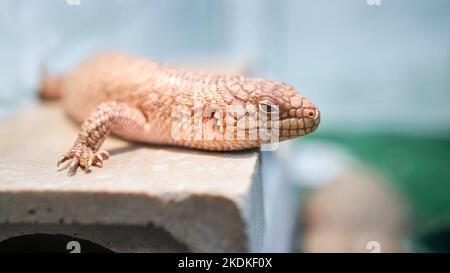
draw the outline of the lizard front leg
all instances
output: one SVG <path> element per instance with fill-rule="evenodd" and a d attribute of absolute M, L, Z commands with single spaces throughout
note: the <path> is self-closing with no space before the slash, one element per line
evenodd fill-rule
<path fill-rule="evenodd" d="M 129 106 L 124 103 L 113 102 L 105 102 L 99 105 L 94 112 L 92 112 L 88 118 L 83 124 L 80 132 L 72 148 L 57 161 L 57 166 L 66 161 L 72 158 L 68 171 L 68 175 L 74 175 L 79 166 L 88 173 L 92 165 L 102 167 L 103 161 L 109 158 L 108 152 L 99 150 L 104 141 L 111 131 L 116 132 L 130 131 L 142 132 L 146 126 L 146 119 L 140 110 Z"/>

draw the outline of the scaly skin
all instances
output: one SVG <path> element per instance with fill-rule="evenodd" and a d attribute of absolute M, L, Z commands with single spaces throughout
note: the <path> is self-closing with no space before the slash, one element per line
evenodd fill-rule
<path fill-rule="evenodd" d="M 106 137 L 111 132 L 128 140 L 159 144 L 180 146 L 206 150 L 227 151 L 253 148 L 274 141 L 266 139 L 259 134 L 253 134 L 264 127 L 263 123 L 252 123 L 247 120 L 268 120 L 274 137 L 278 140 L 290 139 L 311 133 L 318 127 L 320 120 L 320 113 L 313 103 L 302 96 L 292 87 L 284 83 L 233 75 L 219 75 L 175 69 L 143 59 L 119 53 L 101 53 L 87 60 L 72 72 L 52 84 L 48 79 L 44 86 L 43 93 L 57 94 L 62 98 L 64 107 L 69 116 L 82 124 L 81 130 L 72 148 L 59 159 L 58 164 L 71 159 L 68 173 L 73 174 L 79 166 L 87 172 L 92 165 L 101 166 L 109 156 L 107 152 L 99 150 Z M 243 114 L 227 115 L 230 106 L 240 106 L 250 111 Z M 214 135 L 209 139 L 205 129 L 195 130 L 197 120 Z M 181 107 L 181 112 L 188 113 L 187 120 L 174 113 L 181 113 L 175 107 Z M 179 132 L 186 128 L 192 128 L 181 136 L 176 137 L 173 132 Z M 59 90 L 45 90 L 46 86 L 57 86 Z M 237 138 L 238 132 L 243 132 L 244 137 Z M 231 132 L 231 137 L 224 137 L 226 132 Z M 251 113 L 255 108 L 257 115 Z M 257 114 L 262 112 L 265 116 Z"/>

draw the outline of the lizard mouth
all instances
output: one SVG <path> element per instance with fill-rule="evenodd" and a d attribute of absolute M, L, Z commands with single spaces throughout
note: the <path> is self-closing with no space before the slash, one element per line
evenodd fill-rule
<path fill-rule="evenodd" d="M 319 126 L 321 117 L 320 116 L 320 111 L 316 108 L 313 109 L 304 109 L 304 114 L 300 117 L 293 117 L 281 120 L 280 133 L 280 137 L 283 141 L 283 139 L 289 139 L 298 137 L 306 135 L 311 133 L 315 131 Z"/>
<path fill-rule="evenodd" d="M 320 115 L 320 111 L 317 109 L 316 108 L 315 114 L 313 118 L 313 120 L 317 120 L 318 119 Z"/>
<path fill-rule="evenodd" d="M 321 120 L 320 117 L 320 112 L 317 108 L 315 116 L 313 118 L 313 124 L 314 124 L 311 130 L 311 132 L 314 132 L 319 126 Z"/>

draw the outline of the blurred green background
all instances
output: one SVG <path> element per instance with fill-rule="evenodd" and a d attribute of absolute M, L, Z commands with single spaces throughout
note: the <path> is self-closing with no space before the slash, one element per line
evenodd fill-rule
<path fill-rule="evenodd" d="M 392 182 L 408 196 L 416 213 L 416 219 L 419 229 L 425 228 L 440 219 L 444 219 L 450 215 L 450 200 L 449 196 L 450 188 L 449 180 L 450 176 L 450 138 L 415 136 L 402 134 L 374 133 L 348 133 L 338 132 L 322 133 L 318 132 L 312 138 L 335 142 L 347 148 L 361 160 L 390 178 Z"/>

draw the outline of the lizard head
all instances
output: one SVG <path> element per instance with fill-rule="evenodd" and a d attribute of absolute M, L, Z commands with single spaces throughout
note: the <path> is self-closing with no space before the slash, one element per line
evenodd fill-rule
<path fill-rule="evenodd" d="M 254 94 L 255 103 L 258 107 L 260 114 L 260 118 L 267 120 L 268 127 L 273 128 L 278 128 L 279 138 L 281 140 L 291 139 L 311 133 L 318 128 L 320 121 L 320 113 L 317 107 L 311 101 L 304 97 L 289 84 L 273 81 L 263 81 L 258 91 Z"/>
<path fill-rule="evenodd" d="M 222 145 L 227 147 L 231 143 L 235 144 L 238 148 L 259 146 L 261 144 L 267 144 L 294 138 L 311 133 L 316 130 L 320 122 L 320 113 L 317 107 L 309 100 L 304 97 L 290 85 L 281 82 L 247 78 L 236 85 L 230 84 L 228 91 L 234 96 L 236 103 L 225 103 L 221 106 L 208 105 L 204 115 L 208 127 L 215 128 L 213 131 L 219 132 L 219 135 L 224 135 L 227 141 L 222 142 Z"/>

